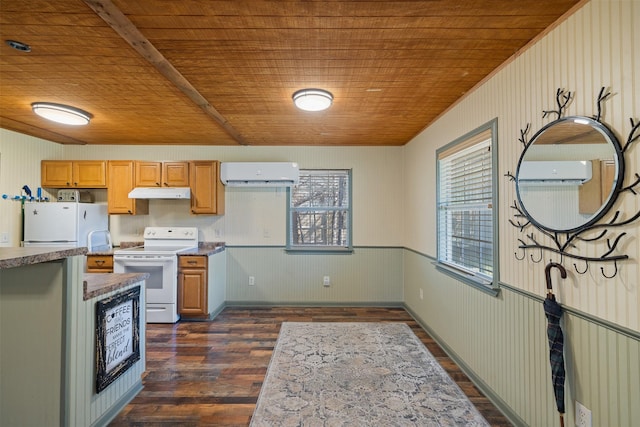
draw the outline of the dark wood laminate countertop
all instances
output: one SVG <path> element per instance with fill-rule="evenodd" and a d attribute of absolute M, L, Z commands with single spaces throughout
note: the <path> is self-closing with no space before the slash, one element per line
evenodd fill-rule
<path fill-rule="evenodd" d="M 193 250 L 194 251 L 183 252 L 178 255 L 182 256 L 195 256 L 199 255 L 204 256 L 208 256 L 225 250 L 225 242 L 199 242 L 198 248 Z M 144 242 L 121 242 L 119 247 L 116 247 L 109 251 L 97 251 L 88 253 L 88 255 L 101 256 L 110 256 L 114 254 L 114 252 L 120 249 L 125 249 L 139 246 L 143 246 Z"/>
<path fill-rule="evenodd" d="M 199 247 L 195 250 L 186 252 L 182 252 L 177 255 L 181 256 L 209 256 L 214 254 L 225 250 L 225 242 L 199 242 Z"/>
<path fill-rule="evenodd" d="M 148 273 L 91 273 L 84 276 L 83 285 L 83 299 L 86 300 L 96 297 L 140 281 L 145 280 L 151 275 Z"/>
<path fill-rule="evenodd" d="M 87 253 L 87 247 L 70 247 L 66 248 L 56 247 L 8 247 L 4 248 L 0 248 L 0 269 L 4 269 L 36 264 L 53 261 L 61 260 L 71 256 L 84 255 Z"/>

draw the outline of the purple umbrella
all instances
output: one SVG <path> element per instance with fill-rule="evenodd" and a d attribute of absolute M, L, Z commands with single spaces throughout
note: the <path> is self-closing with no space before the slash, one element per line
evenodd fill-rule
<path fill-rule="evenodd" d="M 564 341 L 563 333 L 560 325 L 560 321 L 563 311 L 554 296 L 551 281 L 551 268 L 555 267 L 559 269 L 563 280 L 567 275 L 566 271 L 561 264 L 551 262 L 545 267 L 546 285 L 548 290 L 546 299 L 543 304 L 545 313 L 548 320 L 547 333 L 549 344 L 551 372 L 553 388 L 556 402 L 557 409 L 560 415 L 560 426 L 564 427 L 564 423 L 563 414 L 565 413 L 564 394 L 565 373 L 563 349 Z"/>

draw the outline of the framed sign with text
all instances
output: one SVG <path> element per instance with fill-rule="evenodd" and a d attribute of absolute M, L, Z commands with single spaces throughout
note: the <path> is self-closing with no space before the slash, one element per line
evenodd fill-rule
<path fill-rule="evenodd" d="M 140 285 L 114 296 L 97 302 L 96 307 L 97 320 L 96 361 L 96 392 L 99 393 L 126 371 L 136 362 L 140 359 Z"/>

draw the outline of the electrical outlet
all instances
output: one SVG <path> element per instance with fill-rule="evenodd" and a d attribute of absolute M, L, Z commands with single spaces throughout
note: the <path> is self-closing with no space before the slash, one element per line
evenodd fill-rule
<path fill-rule="evenodd" d="M 249 276 L 249 286 L 255 286 L 255 276 Z"/>
<path fill-rule="evenodd" d="M 421 287 L 419 290 L 419 297 L 421 301 L 423 298 L 423 290 Z"/>
<path fill-rule="evenodd" d="M 577 401 L 576 402 L 576 407 L 575 412 L 576 410 L 575 423 L 576 427 L 592 427 L 592 416 L 591 411 Z"/>
<path fill-rule="evenodd" d="M 8 243 L 9 241 L 9 239 L 8 232 L 3 232 L 1 233 L 0 234 L 0 243 Z"/>
<path fill-rule="evenodd" d="M 330 285 L 330 276 L 324 276 L 323 279 L 323 284 L 325 287 L 329 287 Z"/>

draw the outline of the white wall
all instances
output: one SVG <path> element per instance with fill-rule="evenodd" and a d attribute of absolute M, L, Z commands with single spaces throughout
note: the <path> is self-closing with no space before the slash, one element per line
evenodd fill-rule
<path fill-rule="evenodd" d="M 5 130 L 0 129 L 0 246 L 17 246 L 21 239 L 22 218 L 21 213 L 21 203 L 10 199 L 11 197 L 21 195 L 22 187 L 27 184 L 35 196 L 36 190 L 40 185 L 40 159 L 61 159 L 63 155 L 63 146 L 44 140 Z M 1 242 L 3 233 L 7 233 L 8 242 Z M 1 198 L 3 194 L 8 195 L 8 199 Z"/>
<path fill-rule="evenodd" d="M 90 146 L 64 146 L 64 157 L 71 159 L 118 159 L 183 160 L 206 159 L 225 161 L 294 161 L 299 163 L 300 168 L 339 168 L 352 169 L 353 191 L 353 234 L 354 246 L 402 246 L 402 195 L 399 189 L 403 180 L 402 147 L 256 147 L 236 146 L 209 147 L 195 146 L 184 147 L 136 146 Z M 116 241 L 138 239 L 140 230 L 147 225 L 179 225 L 197 226 L 201 233 L 200 240 L 224 240 L 230 245 L 252 245 L 281 246 L 285 244 L 285 233 L 286 191 L 281 188 L 226 188 L 226 210 L 223 216 L 190 216 L 187 201 L 150 200 L 150 215 L 136 217 L 122 216 L 111 216 L 112 232 Z"/>

